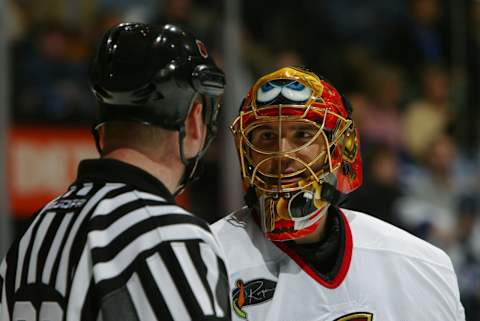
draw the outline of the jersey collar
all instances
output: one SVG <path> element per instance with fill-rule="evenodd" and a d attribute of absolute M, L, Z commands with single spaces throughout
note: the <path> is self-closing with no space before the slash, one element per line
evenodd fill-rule
<path fill-rule="evenodd" d="M 88 159 L 80 162 L 78 169 L 77 178 L 76 182 L 94 182 L 117 183 L 123 183 L 137 188 L 140 190 L 154 194 L 162 197 L 170 203 L 175 203 L 175 200 L 173 196 L 161 181 L 142 169 L 118 160 L 110 159 Z"/>
<path fill-rule="evenodd" d="M 340 231 L 340 246 L 335 270 L 337 271 L 334 276 L 328 278 L 323 274 L 318 272 L 318 270 L 310 263 L 305 260 L 285 242 L 271 242 L 284 252 L 302 268 L 309 276 L 322 285 L 331 289 L 336 288 L 342 283 L 346 276 L 350 266 L 351 261 L 353 244 L 352 235 L 348 220 L 344 213 L 338 208 L 330 205 L 329 214 L 327 215 L 339 215 Z"/>

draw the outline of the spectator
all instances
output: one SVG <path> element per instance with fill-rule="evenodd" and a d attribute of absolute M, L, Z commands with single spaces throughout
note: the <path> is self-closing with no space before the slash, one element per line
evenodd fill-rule
<path fill-rule="evenodd" d="M 451 121 L 451 117 L 449 109 L 449 81 L 448 76 L 444 68 L 439 65 L 430 65 L 423 69 L 421 82 L 422 92 L 421 96 L 411 102 L 407 107 L 403 117 L 402 124 L 403 129 L 402 131 L 406 149 L 413 158 L 418 160 L 429 148 L 429 144 L 437 137 L 446 130 Z"/>

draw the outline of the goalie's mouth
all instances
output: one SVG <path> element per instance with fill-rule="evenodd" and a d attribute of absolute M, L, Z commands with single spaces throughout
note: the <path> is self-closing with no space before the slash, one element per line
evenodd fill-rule
<path fill-rule="evenodd" d="M 272 186 L 280 186 L 293 187 L 297 187 L 299 181 L 308 179 L 309 175 L 307 175 L 306 171 L 303 172 L 293 176 L 281 177 L 267 177 L 262 175 L 260 176 L 262 180 L 263 180 L 268 184 Z M 288 175 L 288 173 L 284 173 L 283 175 Z"/>

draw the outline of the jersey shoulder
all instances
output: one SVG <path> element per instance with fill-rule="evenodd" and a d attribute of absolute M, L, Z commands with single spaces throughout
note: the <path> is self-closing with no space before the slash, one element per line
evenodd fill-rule
<path fill-rule="evenodd" d="M 230 267 L 231 271 L 246 268 L 260 264 L 275 262 L 283 255 L 281 251 L 268 240 L 265 238 L 263 233 L 254 220 L 250 208 L 244 207 L 228 215 L 222 219 L 214 223 L 211 227 L 220 244 L 224 250 L 228 264 Z"/>
<path fill-rule="evenodd" d="M 110 198 L 100 200 L 89 220 L 89 247 L 94 248 L 132 246 L 135 242 L 146 243 L 141 240 L 148 240 L 148 244 L 159 244 L 165 242 L 181 242 L 191 240 L 199 240 L 216 248 L 216 242 L 208 224 L 202 219 L 173 203 L 168 202 L 160 196 L 137 190 L 132 190 Z"/>
<path fill-rule="evenodd" d="M 423 261 L 424 263 L 436 265 L 453 271 L 451 260 L 445 252 L 439 248 L 423 240 L 400 228 L 365 213 L 345 209 L 341 209 L 347 218 L 352 232 L 354 250 L 372 251 L 382 253 L 388 253 L 402 256 L 411 260 Z"/>

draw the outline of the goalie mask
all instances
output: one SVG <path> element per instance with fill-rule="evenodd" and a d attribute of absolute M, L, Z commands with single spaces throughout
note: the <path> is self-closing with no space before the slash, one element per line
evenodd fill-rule
<path fill-rule="evenodd" d="M 346 195 L 361 185 L 362 173 L 358 134 L 351 118 L 351 108 L 347 100 L 329 83 L 311 72 L 296 67 L 286 67 L 260 78 L 253 86 L 242 104 L 239 117 L 236 118 L 231 127 L 239 154 L 242 174 L 247 192 L 247 204 L 255 209 L 259 216 L 262 228 L 268 238 L 275 241 L 282 241 L 300 238 L 314 232 L 324 217 L 329 204 L 338 205 Z"/>

